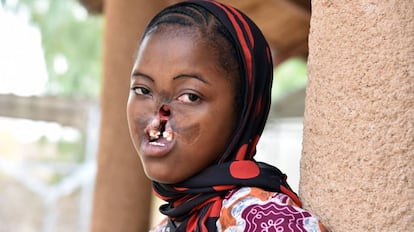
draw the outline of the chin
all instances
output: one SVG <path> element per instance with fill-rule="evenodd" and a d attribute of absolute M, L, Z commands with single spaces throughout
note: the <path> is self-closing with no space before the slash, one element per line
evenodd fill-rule
<path fill-rule="evenodd" d="M 181 181 L 176 181 L 171 179 L 161 178 L 150 178 L 151 181 L 157 182 L 163 184 L 175 184 Z"/>
<path fill-rule="evenodd" d="M 162 173 L 150 173 L 147 171 L 145 171 L 146 174 L 148 178 L 152 181 L 154 181 L 163 184 L 174 184 L 182 181 L 185 179 L 180 179 L 172 177 L 169 172 L 164 175 L 159 175 Z"/>

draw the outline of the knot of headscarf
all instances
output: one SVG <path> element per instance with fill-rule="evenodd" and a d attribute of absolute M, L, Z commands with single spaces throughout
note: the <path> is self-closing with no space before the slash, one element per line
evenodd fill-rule
<path fill-rule="evenodd" d="M 178 228 L 171 226 L 170 231 L 216 231 L 216 222 L 220 213 L 222 199 L 230 190 L 246 186 L 263 188 L 268 191 L 282 192 L 288 195 L 300 206 L 300 203 L 295 193 L 292 192 L 286 181 L 286 176 L 276 168 L 267 164 L 254 161 L 253 157 L 256 152 L 256 147 L 266 122 L 270 107 L 271 95 L 271 88 L 273 76 L 273 68 L 270 49 L 263 35 L 256 25 L 246 16 L 238 10 L 214 1 L 190 1 L 177 4 L 195 4 L 204 8 L 217 18 L 227 29 L 234 40 L 236 49 L 239 55 L 239 61 L 241 69 L 241 78 L 244 103 L 242 114 L 234 135 L 231 139 L 225 151 L 220 157 L 216 164 L 212 165 L 200 173 L 180 183 L 174 184 L 164 184 L 153 182 L 153 190 L 156 195 L 168 203 L 161 206 L 160 211 L 171 219 L 180 222 Z"/>

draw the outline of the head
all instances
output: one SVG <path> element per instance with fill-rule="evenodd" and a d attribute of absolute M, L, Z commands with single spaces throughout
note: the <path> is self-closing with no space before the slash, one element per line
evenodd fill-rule
<path fill-rule="evenodd" d="M 128 123 L 132 140 L 148 177 L 156 182 L 172 184 L 184 181 L 221 159 L 233 137 L 241 119 L 243 107 L 243 94 L 241 73 L 242 65 L 232 37 L 227 29 L 209 11 L 198 5 L 186 4 L 179 4 L 164 10 L 154 17 L 145 30 L 137 55 L 131 75 L 131 88 L 127 108 Z"/>

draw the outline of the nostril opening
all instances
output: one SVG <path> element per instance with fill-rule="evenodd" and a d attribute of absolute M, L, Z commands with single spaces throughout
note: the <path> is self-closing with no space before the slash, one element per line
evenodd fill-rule
<path fill-rule="evenodd" d="M 171 113 L 168 105 L 162 105 L 159 111 L 159 115 L 161 120 L 168 120 L 168 116 L 169 117 Z"/>

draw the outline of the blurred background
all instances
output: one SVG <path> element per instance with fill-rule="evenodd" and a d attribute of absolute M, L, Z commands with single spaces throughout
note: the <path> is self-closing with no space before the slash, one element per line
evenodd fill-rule
<path fill-rule="evenodd" d="M 102 16 L 92 16 L 75 0 L 60 1 L 44 0 L 2 0 L 0 10 L 0 169 L 0 232 L 39 231 L 87 231 L 90 217 L 94 179 L 96 170 L 95 162 L 99 121 L 99 107 L 98 103 L 101 74 L 102 34 L 103 20 Z"/>
<path fill-rule="evenodd" d="M 77 0 L 56 1 L 50 0 L 0 0 L 0 7 L 0 232 L 40 232 L 89 231 L 94 187 L 99 130 L 100 110 L 99 103 L 102 74 L 102 47 L 104 20 L 104 15 L 100 14 L 91 15 Z M 292 57 L 278 64 L 274 69 L 273 101 L 270 119 L 258 147 L 257 159 L 268 162 L 278 167 L 289 176 L 289 181 L 294 189 L 298 191 L 299 179 L 299 165 L 302 141 L 302 120 L 306 81 L 306 59 L 299 57 Z"/>

